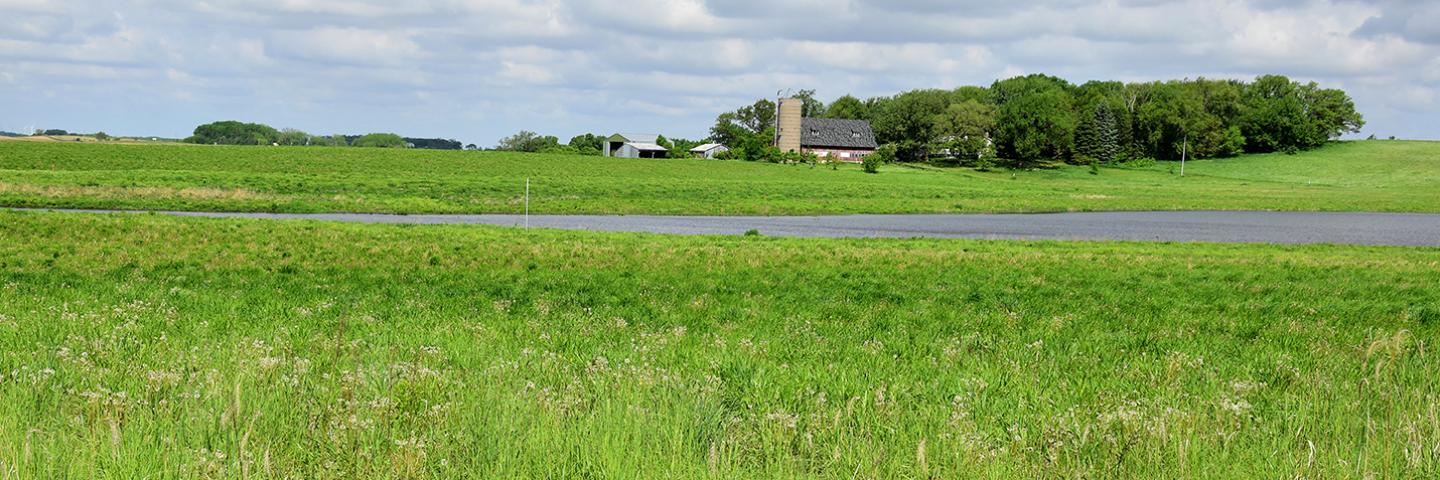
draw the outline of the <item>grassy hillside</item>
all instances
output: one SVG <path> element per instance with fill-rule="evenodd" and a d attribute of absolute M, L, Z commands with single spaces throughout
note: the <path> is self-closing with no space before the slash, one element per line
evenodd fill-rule
<path fill-rule="evenodd" d="M 387 226 L 15 212 L 0 213 L 0 469 L 15 478 L 957 478 L 1093 478 L 1433 478 L 1440 473 L 1440 391 L 1435 340 L 1440 328 L 1440 250 L 1356 247 L 667 237 L 444 226 Z"/>
<path fill-rule="evenodd" d="M 1143 169 L 1103 169 L 1098 176 L 1078 167 L 1019 172 L 891 166 L 874 176 L 848 165 L 837 171 L 822 167 L 693 160 L 641 160 L 523 154 L 339 148 L 300 148 L 0 143 L 0 205 L 136 209 L 395 212 L 404 213 L 512 213 L 521 211 L 524 180 L 532 179 L 532 213 L 793 214 L 993 212 L 1214 209 L 1382 211 L 1440 211 L 1440 143 L 1377 141 L 1345 143 L 1298 155 L 1266 155 L 1188 163 L 1186 178 L 1171 172 L 1179 167 L 1169 162 Z"/>

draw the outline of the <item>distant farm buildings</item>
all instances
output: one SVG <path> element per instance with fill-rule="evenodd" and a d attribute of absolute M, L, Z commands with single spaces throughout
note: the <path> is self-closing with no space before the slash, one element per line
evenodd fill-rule
<path fill-rule="evenodd" d="M 618 133 L 607 138 L 604 144 L 603 153 L 605 157 L 632 158 L 666 158 L 669 150 L 658 144 L 658 134 L 630 134 Z"/>
<path fill-rule="evenodd" d="M 691 149 L 690 152 L 694 157 L 708 159 L 713 159 L 722 153 L 729 151 L 730 149 L 724 145 L 716 143 L 706 143 Z"/>
<path fill-rule="evenodd" d="M 824 158 L 832 155 L 837 159 L 848 162 L 858 162 L 879 148 L 869 121 L 840 119 L 806 118 L 802 116 L 802 100 L 794 98 L 786 98 L 779 102 L 778 130 L 776 146 L 783 151 L 809 153 Z"/>
<path fill-rule="evenodd" d="M 804 161 L 794 156 L 795 152 L 812 155 L 820 161 L 837 161 L 859 163 L 879 148 L 870 123 L 865 120 L 818 118 L 805 118 L 804 113 L 804 100 L 797 98 L 782 98 L 776 106 L 774 148 L 791 156 L 776 156 L 759 145 L 752 144 L 754 137 L 740 135 L 745 147 L 735 153 L 748 160 L 763 158 L 774 161 L 783 157 L 785 161 Z M 604 156 L 623 158 L 660 158 L 688 156 L 703 159 L 731 158 L 729 146 L 719 143 L 705 143 L 686 150 L 693 142 L 679 142 L 673 154 L 666 145 L 672 145 L 657 134 L 618 133 L 605 138 L 601 149 Z M 766 133 L 747 131 L 741 133 L 768 136 Z M 741 130 L 753 130 L 753 126 Z"/>

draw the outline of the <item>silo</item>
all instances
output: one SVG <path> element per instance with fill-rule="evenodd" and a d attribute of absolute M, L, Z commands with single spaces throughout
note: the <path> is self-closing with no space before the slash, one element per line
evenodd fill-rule
<path fill-rule="evenodd" d="M 778 115 L 777 148 L 783 152 L 795 152 L 800 151 L 802 130 L 802 113 L 803 101 L 796 98 L 784 98 L 779 101 Z"/>

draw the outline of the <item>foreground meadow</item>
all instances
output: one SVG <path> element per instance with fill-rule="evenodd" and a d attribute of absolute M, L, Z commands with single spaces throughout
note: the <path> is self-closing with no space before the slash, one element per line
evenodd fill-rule
<path fill-rule="evenodd" d="M 1137 210 L 1263 210 L 1440 212 L 1440 142 L 1369 141 L 1340 143 L 1297 155 L 1263 155 L 1190 162 L 1181 178 L 1175 161 L 1142 168 L 1105 168 L 1093 176 L 1088 168 L 1065 166 L 1045 170 L 979 172 L 966 168 L 888 166 L 878 175 L 865 174 L 852 164 L 838 168 L 704 160 L 649 160 L 494 152 L 455 152 L 353 148 L 79 144 L 0 142 L 0 206 L 294 212 L 521 213 L 525 181 L 532 180 L 532 213 L 783 215 L 867 213 L 942 213 Z"/>
<path fill-rule="evenodd" d="M 1435 340 L 1440 319 L 1440 249 L 1358 247 L 678 237 L 445 226 L 391 226 L 173 218 L 159 216 L 0 212 L 0 478 L 941 478 L 974 477 L 1284 478 L 1434 478 L 1440 474 L 1440 391 Z"/>

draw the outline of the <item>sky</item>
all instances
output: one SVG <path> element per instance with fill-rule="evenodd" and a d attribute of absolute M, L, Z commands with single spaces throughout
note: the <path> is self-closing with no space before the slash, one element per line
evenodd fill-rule
<path fill-rule="evenodd" d="M 559 136 L 562 142 L 579 133 L 647 132 L 692 139 L 704 138 L 717 115 L 787 89 L 814 89 L 827 102 L 847 93 L 863 98 L 922 88 L 952 88 L 1032 73 L 1049 73 L 1077 83 L 1095 79 L 1141 81 L 1203 77 L 1247 79 L 1273 73 L 1349 91 L 1368 123 L 1361 136 L 1440 139 L 1440 2 L 1398 0 L 726 0 L 411 0 L 0 0 L 0 131 L 52 128 L 117 135 L 187 136 L 199 123 L 231 119 L 302 129 L 313 134 L 393 132 L 407 136 L 452 138 L 486 147 L 521 129 Z"/>

